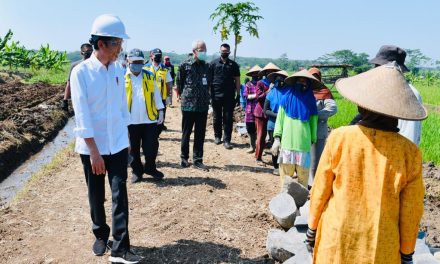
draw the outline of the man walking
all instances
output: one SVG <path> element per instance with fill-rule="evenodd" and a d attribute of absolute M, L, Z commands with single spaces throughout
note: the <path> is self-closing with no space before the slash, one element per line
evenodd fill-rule
<path fill-rule="evenodd" d="M 94 255 L 101 256 L 105 254 L 110 231 L 110 227 L 106 223 L 106 218 L 104 206 L 105 196 L 105 174 L 107 173 L 112 195 L 112 230 L 113 242 L 109 261 L 116 263 L 137 263 L 142 259 L 130 251 L 130 244 L 128 228 L 128 199 L 126 186 L 127 174 L 127 163 L 129 143 L 128 132 L 129 116 L 124 85 L 124 73 L 122 67 L 116 61 L 122 49 L 123 39 L 129 38 L 125 32 L 125 27 L 119 17 L 112 15 L 101 15 L 95 19 L 92 28 L 90 43 L 94 46 L 95 52 L 88 60 L 84 61 L 72 70 L 71 81 L 72 102 L 76 116 L 75 120 L 76 126 L 74 130 L 76 135 L 75 151 L 80 154 L 88 190 L 88 195 L 93 226 L 93 232 L 96 238 L 92 248 Z"/>
<path fill-rule="evenodd" d="M 127 57 L 128 66 L 125 78 L 125 86 L 127 97 L 128 109 L 130 113 L 130 124 L 128 127 L 130 136 L 131 154 L 133 158 L 131 165 L 133 170 L 132 183 L 140 181 L 144 172 L 150 175 L 156 180 L 160 180 L 164 177 L 163 173 L 157 170 L 156 165 L 156 159 L 158 152 L 159 145 L 158 136 L 158 126 L 162 124 L 164 119 L 164 115 L 163 111 L 164 107 L 161 95 L 154 78 L 154 74 L 147 70 L 143 69 L 145 61 L 143 52 L 138 49 L 132 49 Z M 145 156 L 145 168 L 143 168 L 141 160 L 140 151 L 141 145 Z"/>
<path fill-rule="evenodd" d="M 236 94 L 240 95 L 240 72 L 238 64 L 228 58 L 230 53 L 230 46 L 225 43 L 220 46 L 220 58 L 213 60 L 210 65 L 210 72 L 212 81 L 211 90 L 211 96 L 213 112 L 213 123 L 215 139 L 215 144 L 221 144 L 222 130 L 224 130 L 224 147 L 227 149 L 232 149 L 231 140 L 233 121 L 233 113 L 236 102 L 235 100 Z"/>
<path fill-rule="evenodd" d="M 196 168 L 206 171 L 209 169 L 203 163 L 203 148 L 206 130 L 206 126 L 209 103 L 209 87 L 210 83 L 209 74 L 209 65 L 206 61 L 206 44 L 201 39 L 193 42 L 192 48 L 193 56 L 180 65 L 177 76 L 177 81 L 178 97 L 181 101 L 182 119 L 181 163 L 181 167 L 185 168 L 189 166 L 188 157 L 189 159 L 189 146 L 190 136 L 194 127 L 193 161 Z"/>
<path fill-rule="evenodd" d="M 169 68 L 162 64 L 162 51 L 157 48 L 150 51 L 150 58 L 151 62 L 146 65 L 145 69 L 153 73 L 155 77 L 157 85 L 159 88 L 161 94 L 164 107 L 163 111 L 164 113 L 164 120 L 166 115 L 166 101 L 168 96 L 171 92 L 171 87 L 173 79 L 172 79 Z M 166 126 L 163 124 L 159 125 L 159 135 L 163 130 L 167 130 Z"/>
<path fill-rule="evenodd" d="M 92 45 L 88 43 L 83 43 L 80 48 L 81 52 L 80 52 L 82 59 L 74 62 L 71 65 L 67 81 L 65 88 L 64 97 L 61 106 L 62 109 L 67 112 L 68 110 L 68 101 L 71 97 L 70 80 L 71 73 L 73 68 L 83 61 L 87 59 L 92 55 L 93 49 Z"/>

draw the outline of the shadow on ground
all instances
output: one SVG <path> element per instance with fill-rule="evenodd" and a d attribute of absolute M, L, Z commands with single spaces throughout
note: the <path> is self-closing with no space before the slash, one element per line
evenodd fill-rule
<path fill-rule="evenodd" d="M 260 264 L 272 264 L 275 262 L 266 255 L 252 259 L 244 258 L 240 257 L 241 251 L 240 249 L 210 242 L 202 242 L 190 240 L 179 240 L 171 244 L 156 248 L 149 248 L 132 246 L 132 251 L 146 258 L 140 263 L 156 263 L 154 264 L 163 263 L 172 264 L 177 263 L 211 263 L 215 264 L 220 263 Z"/>
<path fill-rule="evenodd" d="M 227 171 L 247 171 L 255 173 L 257 172 L 268 173 L 272 173 L 273 169 L 272 167 L 262 167 L 254 166 L 238 165 L 228 164 L 224 166 Z"/>
<path fill-rule="evenodd" d="M 208 185 L 216 189 L 225 189 L 227 185 L 222 181 L 218 179 L 207 177 L 187 177 L 167 178 L 166 177 L 160 181 L 157 181 L 152 178 L 143 178 L 142 181 L 145 182 L 149 182 L 153 183 L 158 187 L 178 186 L 182 186 L 187 187 L 185 186 L 204 185 Z"/>

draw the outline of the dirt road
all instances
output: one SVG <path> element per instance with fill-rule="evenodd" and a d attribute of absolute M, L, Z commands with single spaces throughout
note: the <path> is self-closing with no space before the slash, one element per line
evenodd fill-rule
<path fill-rule="evenodd" d="M 265 243 L 267 232 L 274 224 L 267 212 L 267 205 L 278 189 L 278 178 L 272 175 L 270 167 L 256 167 L 252 154 L 246 154 L 244 150 L 247 147 L 243 139 L 234 134 L 233 142 L 237 144 L 233 150 L 226 150 L 222 145 L 218 146 L 213 143 L 212 127 L 208 128 L 205 146 L 205 162 L 210 168 L 210 172 L 204 172 L 190 168 L 184 169 L 179 168 L 180 140 L 180 112 L 178 108 L 169 108 L 167 115 L 167 126 L 169 130 L 161 135 L 158 166 L 166 175 L 164 182 L 156 183 L 148 179 L 138 184 L 128 184 L 130 215 L 130 236 L 134 251 L 146 257 L 146 263 L 271 263 L 266 254 Z M 79 157 L 70 151 L 57 169 L 32 183 L 28 193 L 19 202 L 0 212 L 0 263 L 107 263 L 108 256 L 96 257 L 92 255 L 91 248 L 94 238 L 92 234 L 85 182 Z M 111 197 L 107 188 L 107 201 L 108 223 L 110 223 Z"/>

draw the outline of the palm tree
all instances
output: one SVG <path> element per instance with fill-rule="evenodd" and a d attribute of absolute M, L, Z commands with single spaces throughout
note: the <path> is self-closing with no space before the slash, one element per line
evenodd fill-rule
<path fill-rule="evenodd" d="M 250 2 L 239 2 L 235 4 L 227 3 L 221 3 L 210 16 L 210 19 L 213 20 L 217 18 L 218 20 L 213 28 L 214 32 L 220 31 L 222 41 L 228 39 L 230 33 L 234 34 L 234 61 L 236 58 L 237 45 L 242 42 L 242 35 L 240 31 L 243 26 L 250 36 L 259 37 L 256 21 L 264 18 L 260 15 L 254 14 L 260 10 L 254 3 Z"/>

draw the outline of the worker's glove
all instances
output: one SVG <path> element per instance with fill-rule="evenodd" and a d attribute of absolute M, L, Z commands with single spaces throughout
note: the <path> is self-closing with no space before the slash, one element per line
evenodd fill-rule
<path fill-rule="evenodd" d="M 171 96 L 168 96 L 166 99 L 166 105 L 170 105 L 172 102 Z"/>
<path fill-rule="evenodd" d="M 252 100 L 256 98 L 256 94 L 250 94 L 246 97 L 250 100 Z"/>
<path fill-rule="evenodd" d="M 67 112 L 68 112 L 68 100 L 62 100 L 61 105 L 61 109 Z"/>
<path fill-rule="evenodd" d="M 413 256 L 414 252 L 410 254 L 405 254 L 401 253 L 401 264 L 413 264 Z"/>
<path fill-rule="evenodd" d="M 164 120 L 164 112 L 163 110 L 159 110 L 157 124 L 159 125 L 163 124 Z"/>
<path fill-rule="evenodd" d="M 313 249 L 315 245 L 316 230 L 311 230 L 313 229 L 308 228 L 306 234 L 306 241 L 305 239 L 306 246 L 309 252 L 313 253 Z"/>
<path fill-rule="evenodd" d="M 280 139 L 279 137 L 275 137 L 274 142 L 272 145 L 271 150 L 271 152 L 273 156 L 277 156 L 279 152 L 280 146 L 281 144 Z"/>

